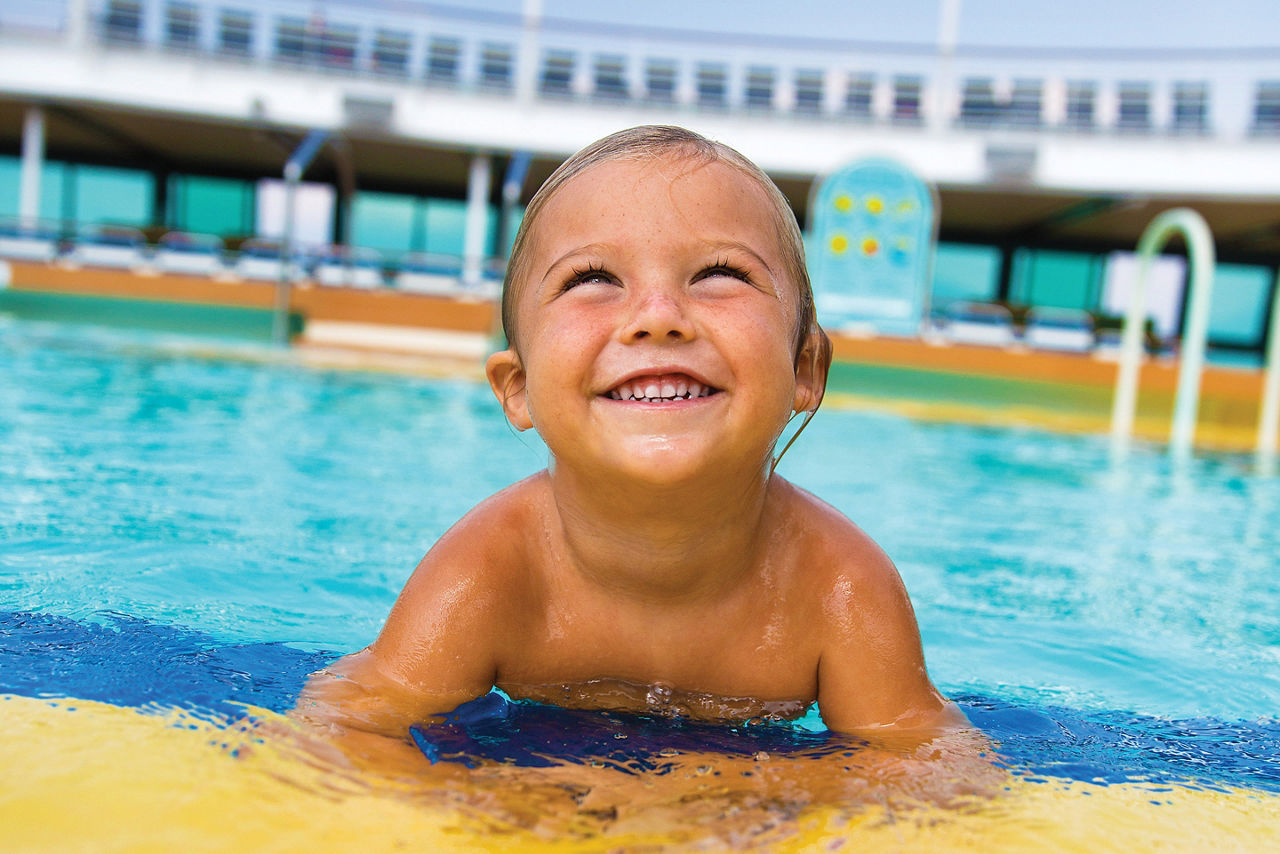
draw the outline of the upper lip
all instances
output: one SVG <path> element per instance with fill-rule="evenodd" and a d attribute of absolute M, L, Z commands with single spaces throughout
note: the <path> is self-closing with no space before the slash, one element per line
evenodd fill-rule
<path fill-rule="evenodd" d="M 669 375 L 684 375 L 704 386 L 719 389 L 717 384 L 708 380 L 704 375 L 692 369 L 683 366 L 673 365 L 640 368 L 628 373 L 610 382 L 605 391 L 611 391 L 624 384 L 633 382 L 641 378 Z"/>

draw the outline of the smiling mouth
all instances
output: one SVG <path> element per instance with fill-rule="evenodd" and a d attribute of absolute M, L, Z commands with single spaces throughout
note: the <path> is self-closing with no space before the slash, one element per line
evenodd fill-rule
<path fill-rule="evenodd" d="M 684 374 L 665 374 L 661 375 L 639 377 L 625 382 L 605 393 L 606 397 L 615 400 L 654 403 L 709 397 L 720 392 L 717 388 L 701 383 Z"/>

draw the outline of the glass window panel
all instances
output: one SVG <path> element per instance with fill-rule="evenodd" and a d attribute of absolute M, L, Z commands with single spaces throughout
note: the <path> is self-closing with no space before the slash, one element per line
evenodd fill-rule
<path fill-rule="evenodd" d="M 140 227 L 151 224 L 154 198 L 154 179 L 150 174 L 135 170 L 82 166 L 75 169 L 75 205 L 74 218 L 81 224 L 105 223 Z"/>
<path fill-rule="evenodd" d="M 872 117 L 873 105 L 874 79 L 871 74 L 854 74 L 849 77 L 845 101 L 845 110 L 848 115 L 860 118 L 868 118 Z"/>
<path fill-rule="evenodd" d="M 1209 340 L 1215 343 L 1242 346 L 1261 346 L 1266 317 L 1268 297 L 1272 281 L 1272 272 L 1266 267 L 1229 264 L 1217 264 L 1215 271 L 1215 278 L 1210 308 L 1209 327 Z"/>
<path fill-rule="evenodd" d="M 466 215 L 466 203 L 460 200 L 438 199 L 428 199 L 426 203 L 425 226 L 426 226 L 425 247 L 426 252 L 461 256 L 463 253 Z"/>
<path fill-rule="evenodd" d="M 374 248 L 388 253 L 405 252 L 412 250 L 418 200 L 412 196 L 381 193 L 361 192 L 356 195 L 351 207 L 352 225 L 352 241 L 355 245 Z"/>
<path fill-rule="evenodd" d="M 253 186 L 249 183 L 241 180 L 198 176 L 179 176 L 175 187 L 176 193 L 173 226 L 180 230 L 224 236 L 240 236 L 253 234 L 252 205 Z"/>
<path fill-rule="evenodd" d="M 806 69 L 796 71 L 794 111 L 802 113 L 815 114 L 821 112 L 823 96 L 823 73 L 819 70 Z"/>
<path fill-rule="evenodd" d="M 1001 256 L 997 247 L 960 244 L 939 243 L 936 250 L 931 301 L 933 308 L 937 309 L 955 301 L 987 301 L 996 299 Z"/>
<path fill-rule="evenodd" d="M 1099 289 L 1100 264 L 1095 256 L 1083 253 L 1043 250 L 1021 250 L 1016 253 L 1010 292 L 1010 301 L 1031 306 L 1055 307 L 1088 310 L 1096 308 Z"/>
<path fill-rule="evenodd" d="M 242 10 L 223 10 L 220 15 L 219 22 L 219 49 L 227 53 L 246 55 L 250 53 L 252 45 L 252 33 L 253 25 L 250 13 Z"/>
<path fill-rule="evenodd" d="M 677 69 L 674 61 L 664 60 L 649 60 L 646 70 L 646 90 L 648 99 L 653 101 L 670 102 L 674 99 L 676 83 Z"/>

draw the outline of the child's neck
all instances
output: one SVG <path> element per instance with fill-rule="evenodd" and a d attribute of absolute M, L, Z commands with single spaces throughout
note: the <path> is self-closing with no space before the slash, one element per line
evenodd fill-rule
<path fill-rule="evenodd" d="M 670 602 L 695 601 L 727 593 L 759 563 L 758 539 L 773 487 L 769 471 L 749 472 L 729 483 L 723 478 L 705 478 L 701 483 L 658 487 L 648 484 L 619 483 L 615 478 L 584 477 L 562 468 L 553 468 L 549 479 L 570 562 L 589 581 L 612 589 L 619 595 Z"/>

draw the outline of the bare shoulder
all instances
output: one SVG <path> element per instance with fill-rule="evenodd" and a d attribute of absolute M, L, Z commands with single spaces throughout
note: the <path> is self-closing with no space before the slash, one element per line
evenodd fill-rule
<path fill-rule="evenodd" d="M 928 679 L 915 615 L 903 581 L 889 556 L 862 530 L 837 509 L 800 488 L 782 482 L 783 521 L 799 535 L 797 575 L 808 598 L 810 623 L 820 638 L 821 653 L 818 665 L 819 707 L 825 721 L 834 729 L 853 731 L 890 726 L 917 726 L 934 719 L 947 705 Z"/>
<path fill-rule="evenodd" d="M 294 711 L 301 720 L 399 737 L 411 723 L 449 710 L 488 691 L 494 683 L 497 647 L 511 622 L 507 617 L 510 609 L 519 607 L 521 569 L 526 565 L 529 524 L 544 506 L 545 479 L 535 475 L 487 499 L 467 514 L 437 541 L 414 571 L 399 596 L 378 639 L 366 649 L 347 656 L 311 677 Z"/>
<path fill-rule="evenodd" d="M 379 659 L 406 681 L 417 682 L 462 669 L 467 679 L 492 680 L 494 646 L 500 642 L 511 611 L 518 608 L 526 588 L 531 550 L 529 532 L 540 528 L 548 499 L 544 472 L 519 482 L 481 502 L 440 537 L 415 569 L 398 598 L 379 637 L 372 648 Z"/>
<path fill-rule="evenodd" d="M 803 562 L 803 571 L 810 583 L 832 590 L 862 591 L 868 593 L 894 594 L 902 588 L 900 576 L 890 558 L 873 539 L 841 511 L 804 489 L 780 478 L 779 488 L 784 524 L 800 535 L 797 545 L 798 559 Z"/>

